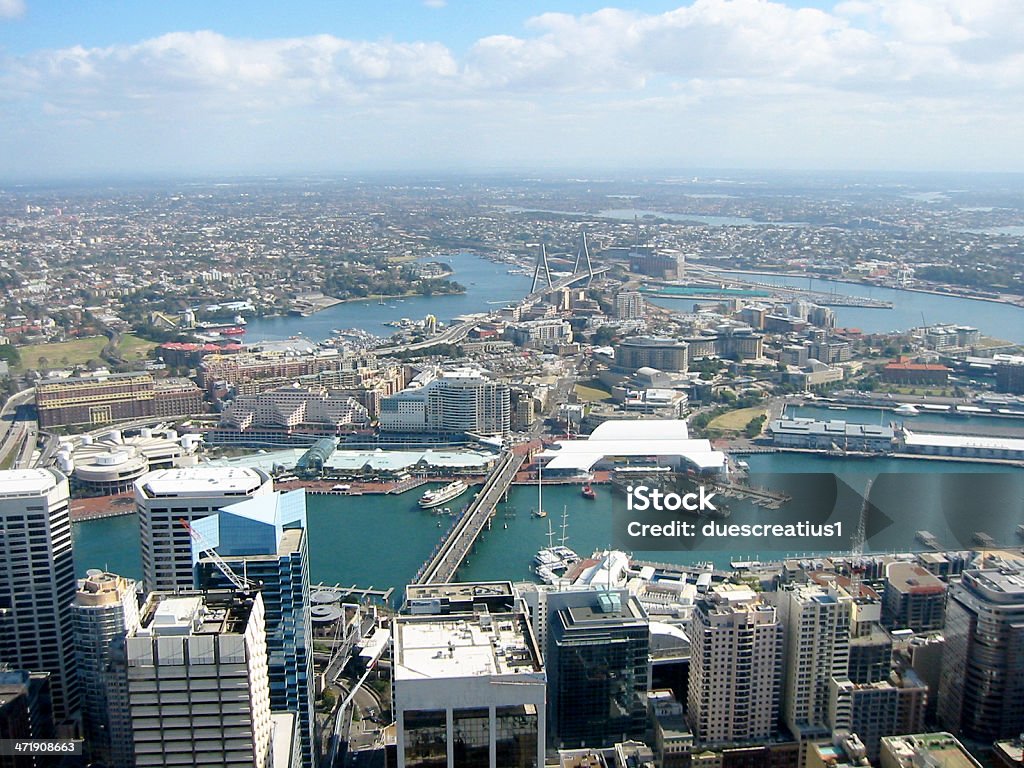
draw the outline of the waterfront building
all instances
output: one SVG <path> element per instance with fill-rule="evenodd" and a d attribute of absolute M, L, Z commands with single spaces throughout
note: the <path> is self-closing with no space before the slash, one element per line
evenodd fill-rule
<path fill-rule="evenodd" d="M 1024 394 L 1024 356 L 1014 355 L 996 355 L 993 361 L 993 369 L 995 374 L 996 388 L 997 392 L 1013 394 Z"/>
<path fill-rule="evenodd" d="M 36 385 L 36 402 L 40 428 L 85 425 L 96 426 L 120 420 L 136 419 L 155 416 L 155 386 L 153 376 L 148 373 L 121 373 L 77 378 L 44 380 Z"/>
<path fill-rule="evenodd" d="M 525 615 L 520 610 L 494 614 L 483 604 L 467 613 L 400 615 L 393 622 L 393 688 L 398 766 L 518 766 L 544 766 L 546 678 L 542 656 Z"/>
<path fill-rule="evenodd" d="M 945 386 L 948 382 L 951 370 L 944 365 L 913 362 L 909 360 L 902 359 L 888 364 L 882 369 L 882 378 L 883 382 L 906 385 Z"/>
<path fill-rule="evenodd" d="M 976 435 L 953 435 L 912 432 L 904 426 L 900 440 L 902 452 L 922 455 L 961 458 L 974 458 L 1012 460 L 1018 461 L 1024 459 L 1024 439 L 1014 438 L 989 437 Z"/>
<path fill-rule="evenodd" d="M 799 739 L 820 738 L 828 733 L 829 682 L 832 678 L 846 675 L 849 660 L 850 627 L 852 599 L 844 592 L 809 583 L 779 592 L 778 608 L 785 635 L 785 675 L 783 693 L 783 720 L 793 735 Z"/>
<path fill-rule="evenodd" d="M 783 676 L 784 628 L 775 607 L 762 600 L 752 589 L 733 585 L 719 585 L 707 593 L 695 606 L 689 629 L 691 657 L 688 687 L 687 716 L 698 744 L 719 744 L 771 739 L 777 732 L 782 696 Z"/>
<path fill-rule="evenodd" d="M 511 423 L 511 399 L 508 385 L 490 380 L 478 369 L 464 368 L 425 376 L 413 386 L 382 401 L 379 422 L 382 432 L 395 432 L 462 435 L 466 433 L 484 435 L 508 434 Z"/>
<path fill-rule="evenodd" d="M 134 496 L 140 531 L 144 585 L 147 590 L 173 591 L 193 588 L 192 538 L 181 520 L 191 523 L 197 518 L 207 516 L 226 506 L 254 497 L 271 494 L 274 482 L 267 473 L 257 469 L 226 467 L 202 466 L 161 470 L 146 474 L 134 483 Z"/>
<path fill-rule="evenodd" d="M 133 732 L 134 765 L 140 768 L 171 765 L 268 766 L 272 729 L 263 605 L 260 594 L 241 595 L 232 591 L 210 592 L 151 593 L 141 611 L 139 627 L 125 639 L 125 656 L 128 710 Z"/>
<path fill-rule="evenodd" d="M 851 423 L 837 420 L 829 421 L 815 421 L 807 419 L 775 419 L 768 424 L 768 431 L 774 444 L 780 447 L 820 450 L 860 451 L 873 452 L 890 452 L 893 448 L 895 432 L 891 427 Z"/>
<path fill-rule="evenodd" d="M 688 368 L 688 343 L 673 338 L 665 337 L 637 336 L 626 338 L 615 344 L 614 368 L 630 373 L 644 367 L 673 372 L 686 372 Z"/>
<path fill-rule="evenodd" d="M 946 584 L 924 568 L 914 563 L 898 561 L 886 565 L 886 581 L 883 596 L 883 622 L 889 629 L 910 629 L 916 632 L 927 632 L 941 629 L 945 622 Z"/>
<path fill-rule="evenodd" d="M 204 539 L 204 545 L 192 542 L 192 557 L 195 564 L 195 585 L 199 589 L 231 588 L 231 584 L 202 546 L 212 548 L 233 572 L 258 585 L 264 603 L 271 708 L 276 712 L 295 712 L 298 718 L 304 766 L 316 765 L 315 720 L 315 703 L 305 490 L 299 489 L 288 493 L 275 492 L 225 507 L 213 515 L 196 520 L 194 526 Z"/>
<path fill-rule="evenodd" d="M 972 739 L 989 742 L 1019 735 L 1024 727 L 1024 585 L 1024 571 L 1005 569 L 966 570 L 950 591 L 944 633 L 946 641 L 939 687 L 938 714 L 939 722 L 948 729 Z"/>
<path fill-rule="evenodd" d="M 15 669 L 49 673 L 54 715 L 58 723 L 72 716 L 78 710 L 79 694 L 75 666 L 71 605 L 76 589 L 69 510 L 69 487 L 67 479 L 56 470 L 25 469 L 21 470 L 0 470 L 0 664 Z"/>
<path fill-rule="evenodd" d="M 983 768 L 980 764 L 970 753 L 958 739 L 948 732 L 933 732 L 899 736 L 889 736 L 881 738 L 881 748 L 880 763 L 881 768 L 919 768 L 923 766 L 935 766 L 939 768 Z"/>
<path fill-rule="evenodd" d="M 701 474 L 723 474 L 728 470 L 724 453 L 713 450 L 707 439 L 689 439 L 687 422 L 681 419 L 614 419 L 599 424 L 586 439 L 559 440 L 540 454 L 539 458 L 548 460 L 543 471 L 570 476 L 585 476 L 595 468 L 611 466 L 609 459 L 623 457 L 656 459 L 659 466 L 666 466 L 683 471 L 692 469 Z"/>
<path fill-rule="evenodd" d="M 311 444 L 321 437 L 340 435 L 368 425 L 369 417 L 366 408 L 350 396 L 341 395 L 322 386 L 303 387 L 296 385 L 250 395 L 239 396 L 222 415 L 218 428 L 209 432 L 205 440 L 212 443 L 252 444 L 256 445 Z"/>
<path fill-rule="evenodd" d="M 135 581 L 113 574 L 91 569 L 86 578 L 79 581 L 72 607 L 75 651 L 82 697 L 81 705 L 84 733 L 91 760 L 110 763 L 113 755 L 112 734 L 124 734 L 130 730 L 130 722 L 111 723 L 112 718 L 125 717 L 124 709 L 111 705 L 108 689 L 112 663 L 125 637 L 139 627 L 138 599 Z"/>
<path fill-rule="evenodd" d="M 650 645 L 650 632 L 647 614 L 636 598 L 613 591 L 586 591 L 583 603 L 574 598 L 569 605 L 554 607 L 551 603 L 558 595 L 549 595 L 547 658 L 549 686 L 548 722 L 550 743 L 558 748 L 607 747 L 629 738 L 642 738 L 646 725 L 646 699 L 649 686 L 648 658 Z"/>

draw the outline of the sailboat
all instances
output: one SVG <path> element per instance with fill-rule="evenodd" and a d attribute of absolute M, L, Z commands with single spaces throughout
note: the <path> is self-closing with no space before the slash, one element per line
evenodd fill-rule
<path fill-rule="evenodd" d="M 563 507 L 563 511 L 560 541 L 559 545 L 554 545 L 554 532 L 549 518 L 548 525 L 548 546 L 538 551 L 533 560 L 534 571 L 545 583 L 552 584 L 559 580 L 570 568 L 581 560 L 580 556 L 567 546 L 567 507 Z"/>

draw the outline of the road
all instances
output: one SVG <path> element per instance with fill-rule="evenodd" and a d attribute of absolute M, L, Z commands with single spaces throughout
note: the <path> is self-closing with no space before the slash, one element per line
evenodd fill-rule
<path fill-rule="evenodd" d="M 451 580 L 494 511 L 497 504 L 503 497 L 526 457 L 523 453 L 505 451 L 480 492 L 476 496 L 466 512 L 442 543 L 440 547 L 416 580 L 418 584 L 445 583 Z"/>
<path fill-rule="evenodd" d="M 38 426 L 32 415 L 31 403 L 35 393 L 34 387 L 15 394 L 8 399 L 0 410 L 0 464 L 4 463 L 13 451 L 17 451 L 11 467 L 24 468 L 30 464 L 32 453 L 35 449 Z"/>

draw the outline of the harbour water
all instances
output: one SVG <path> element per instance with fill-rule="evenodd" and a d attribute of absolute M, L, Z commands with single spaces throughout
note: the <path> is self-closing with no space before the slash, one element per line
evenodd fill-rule
<path fill-rule="evenodd" d="M 423 487 L 401 495 L 307 496 L 312 580 L 399 589 L 418 571 L 451 520 L 417 508 Z M 797 454 L 757 454 L 747 458 L 753 474 L 836 473 L 855 490 L 863 490 L 869 478 L 887 474 L 910 473 L 921 476 L 899 495 L 887 501 L 884 512 L 895 521 L 880 543 L 869 540 L 867 550 L 920 549 L 913 536 L 917 530 L 928 529 L 946 546 L 956 546 L 943 496 L 948 490 L 942 478 L 929 475 L 972 473 L 988 487 L 986 508 L 991 514 L 981 528 L 1001 542 L 1012 542 L 1014 526 L 1024 521 L 1019 508 L 1024 472 L 1014 467 L 908 459 L 840 459 Z M 613 505 L 625 505 L 624 497 L 613 494 L 609 486 L 596 486 L 597 498 L 591 502 L 582 498 L 579 486 L 546 486 L 542 502 L 549 516 L 542 520 L 531 515 L 537 501 L 536 489 L 530 486 L 513 487 L 508 504 L 499 506 L 491 531 L 486 531 L 457 577 L 462 580 L 531 579 L 530 563 L 536 551 L 547 544 L 548 520 L 558 538 L 562 509 L 568 510 L 568 544 L 583 555 L 612 546 Z M 124 516 L 74 524 L 75 568 L 81 576 L 88 568 L 104 567 L 137 579 L 141 574 L 136 517 Z M 683 551 L 633 552 L 637 558 L 686 564 L 709 560 L 725 567 L 732 558 L 750 559 L 750 553 L 730 551 L 727 546 L 715 551 Z M 771 521 L 772 512 L 734 501 L 729 522 Z M 1017 505 L 1003 505 L 992 492 L 992 486 L 1002 487 L 1001 493 L 1017 493 Z M 798 553 L 790 551 L 766 550 L 755 553 L 764 560 Z M 1017 485 L 1003 487 L 1008 480 Z"/>
<path fill-rule="evenodd" d="M 384 337 L 395 331 L 385 323 L 404 317 L 418 320 L 431 313 L 443 322 L 462 314 L 490 311 L 525 295 L 530 287 L 530 276 L 509 273 L 509 264 L 493 262 L 472 254 L 459 253 L 439 259 L 452 265 L 456 273 L 451 278 L 467 287 L 465 294 L 390 298 L 343 303 L 306 317 L 286 316 L 254 319 L 247 326 L 246 341 L 283 339 L 298 335 L 317 341 L 330 337 L 334 329 L 358 328 Z M 825 293 L 835 292 L 890 301 L 894 305 L 889 309 L 834 307 L 839 326 L 859 328 L 866 332 L 886 332 L 920 326 L 923 321 L 973 325 L 988 335 L 1024 344 L 1024 308 L 992 302 L 862 285 L 854 283 L 804 278 L 794 276 L 733 273 L 764 283 L 802 288 Z M 693 297 L 682 299 L 658 297 L 647 299 L 660 306 L 676 310 L 690 309 L 694 301 Z"/>
<path fill-rule="evenodd" d="M 924 324 L 951 323 L 978 327 L 985 335 L 1024 344 L 1024 308 L 1007 304 L 911 291 L 870 286 L 846 282 L 794 276 L 736 272 L 722 275 L 725 281 L 730 275 L 767 284 L 794 287 L 822 293 L 836 293 L 870 298 L 892 302 L 892 308 L 833 307 L 840 327 L 854 327 L 869 333 L 880 333 L 904 330 Z M 694 302 L 693 296 L 683 299 L 659 297 L 648 298 L 651 302 L 669 309 L 688 311 Z"/>
<path fill-rule="evenodd" d="M 385 324 L 405 317 L 419 321 L 431 313 L 440 321 L 447 322 L 458 315 L 491 311 L 510 302 L 517 301 L 529 292 L 531 280 L 530 276 L 508 273 L 511 265 L 492 261 L 468 253 L 458 253 L 433 260 L 449 263 L 455 271 L 451 278 L 465 287 L 464 294 L 378 298 L 341 303 L 306 317 L 284 316 L 252 319 L 246 327 L 245 342 L 285 339 L 299 334 L 315 342 L 331 337 L 334 329 L 359 329 L 384 337 L 390 336 L 396 329 Z"/>

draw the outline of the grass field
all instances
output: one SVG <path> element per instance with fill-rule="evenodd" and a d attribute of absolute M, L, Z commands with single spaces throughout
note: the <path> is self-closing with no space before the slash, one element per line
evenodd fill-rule
<path fill-rule="evenodd" d="M 591 381 L 584 383 L 575 385 L 575 391 L 579 398 L 586 402 L 604 401 L 610 399 L 611 395 L 610 391 L 604 389 L 600 383 L 595 381 Z"/>
<path fill-rule="evenodd" d="M 759 416 L 767 413 L 766 409 L 758 407 L 747 408 L 731 411 L 721 415 L 712 420 L 708 425 L 708 430 L 729 431 L 733 431 L 737 432 L 742 431 L 751 420 Z"/>
<path fill-rule="evenodd" d="M 30 369 L 67 367 L 86 364 L 90 360 L 100 361 L 100 353 L 107 342 L 107 338 L 103 336 L 95 336 L 71 341 L 47 344 L 32 345 L 18 348 L 21 359 L 21 368 L 26 370 Z M 45 367 L 40 361 L 45 359 Z"/>
<path fill-rule="evenodd" d="M 155 342 L 140 338 L 132 334 L 125 334 L 120 338 L 119 350 L 122 357 L 126 360 L 130 361 L 148 358 L 152 350 L 158 346 Z"/>

